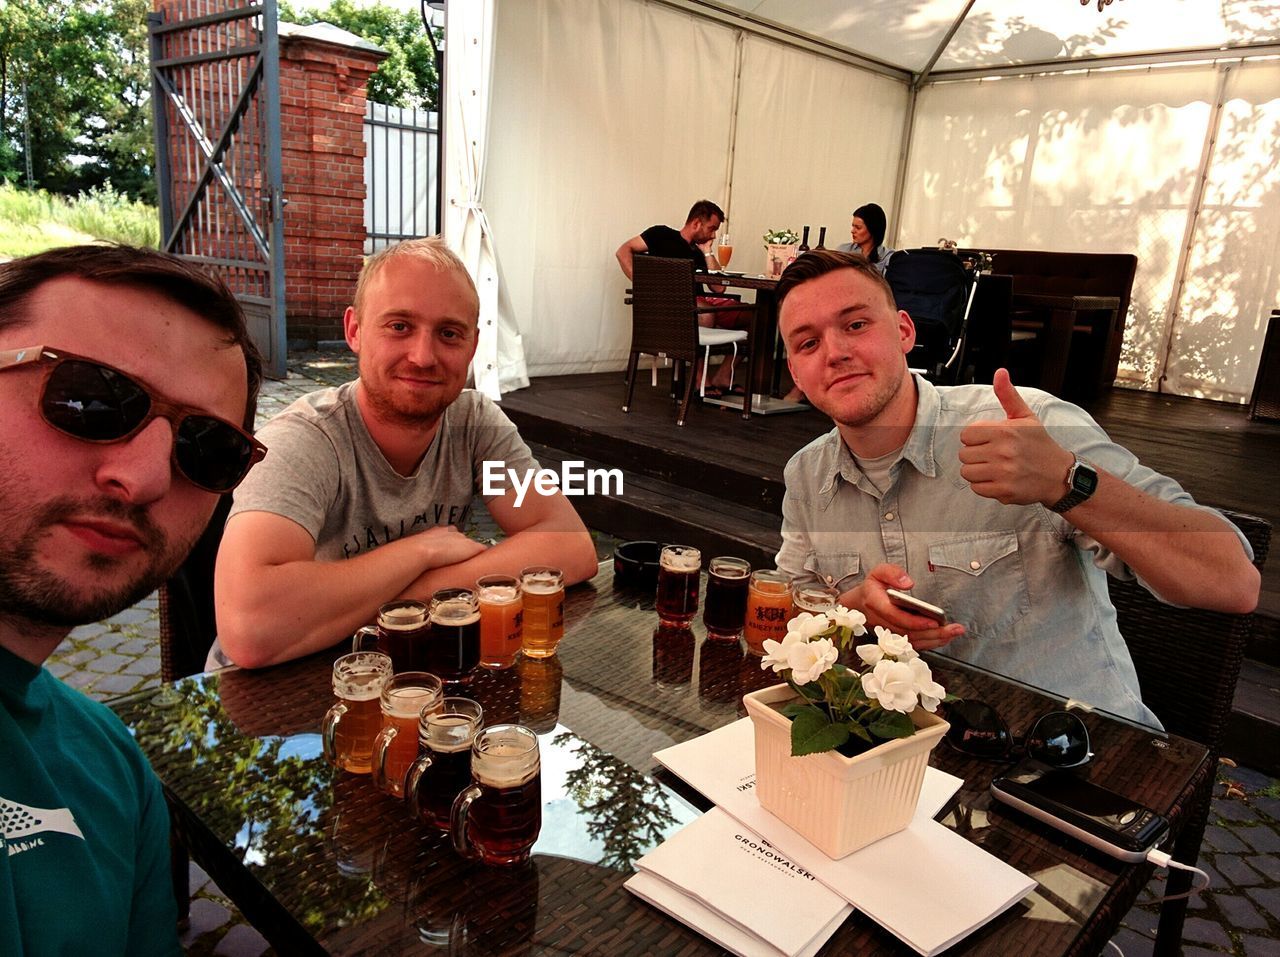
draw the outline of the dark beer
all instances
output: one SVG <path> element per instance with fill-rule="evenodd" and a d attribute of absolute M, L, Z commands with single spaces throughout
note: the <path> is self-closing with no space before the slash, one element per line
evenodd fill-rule
<path fill-rule="evenodd" d="M 467 589 L 440 589 L 433 595 L 430 612 L 430 631 L 426 643 L 426 670 L 440 676 L 445 683 L 464 684 L 471 681 L 480 659 L 480 615 L 478 601 L 474 593 Z"/>
<path fill-rule="evenodd" d="M 455 799 L 471 782 L 471 748 L 483 718 L 483 710 L 477 702 L 467 698 L 446 697 L 438 711 L 422 715 L 418 729 L 419 755 L 411 766 L 406 780 L 405 791 L 411 813 L 427 824 L 445 831 L 449 830 L 451 809 Z"/>
<path fill-rule="evenodd" d="M 698 604 L 701 557 L 699 550 L 688 546 L 666 546 L 661 552 L 657 588 L 656 607 L 660 618 L 665 622 L 685 624 L 692 620 L 696 613 Z"/>
<path fill-rule="evenodd" d="M 540 765 L 537 738 L 533 731 L 521 725 L 497 725 L 480 732 L 472 747 L 472 785 L 459 795 L 452 808 L 451 827 L 453 843 L 459 852 L 488 864 L 509 865 L 526 862 L 539 834 L 541 823 L 541 796 Z"/>
<path fill-rule="evenodd" d="M 352 651 L 356 653 L 372 643 L 373 649 L 391 657 L 394 672 L 413 671 L 432 671 L 426 664 L 426 644 L 430 633 L 429 608 L 424 602 L 406 599 L 384 604 L 379 610 L 376 626 L 367 626 L 354 633 Z"/>
<path fill-rule="evenodd" d="M 709 563 L 707 588 L 703 616 L 704 623 L 710 636 L 719 638 L 735 636 L 741 632 L 744 626 L 749 585 L 750 567 L 749 563 L 741 559 L 726 557 L 716 557 Z"/>

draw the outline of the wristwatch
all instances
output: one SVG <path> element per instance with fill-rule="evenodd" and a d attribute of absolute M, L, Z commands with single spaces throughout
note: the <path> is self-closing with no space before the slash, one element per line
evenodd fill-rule
<path fill-rule="evenodd" d="M 1096 470 L 1078 456 L 1073 455 L 1074 461 L 1067 474 L 1068 492 L 1049 508 L 1056 513 L 1063 513 L 1081 504 L 1093 495 L 1098 485 L 1098 475 Z"/>

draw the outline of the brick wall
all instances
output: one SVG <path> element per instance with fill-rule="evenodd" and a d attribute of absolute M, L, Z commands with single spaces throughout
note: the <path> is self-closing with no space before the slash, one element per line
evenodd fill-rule
<path fill-rule="evenodd" d="M 363 125 L 368 78 L 384 54 L 298 37 L 280 37 L 281 126 L 284 190 L 288 203 L 285 214 L 287 333 L 290 342 L 342 339 L 342 314 L 352 297 L 363 255 L 365 194 Z"/>

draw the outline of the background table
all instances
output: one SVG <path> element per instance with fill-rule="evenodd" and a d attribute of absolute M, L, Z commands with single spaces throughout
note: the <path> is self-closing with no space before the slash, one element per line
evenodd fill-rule
<path fill-rule="evenodd" d="M 114 702 L 162 779 L 178 831 L 207 872 L 281 953 L 391 954 L 456 953 L 714 954 L 717 947 L 622 889 L 633 862 L 707 807 L 702 798 L 656 767 L 652 752 L 737 719 L 742 694 L 774 682 L 736 642 L 706 640 L 698 621 L 687 631 L 658 627 L 651 596 L 614 588 L 610 569 L 569 592 L 565 637 L 557 657 L 479 675 L 466 693 L 483 702 L 487 723 L 518 720 L 540 733 L 544 824 L 531 863 L 511 871 L 480 867 L 457 858 L 445 838 L 409 818 L 404 805 L 374 789 L 368 779 L 334 771 L 322 760 L 318 723 L 331 702 L 330 665 L 345 648 L 261 671 L 228 670 L 178 681 L 181 703 L 163 708 L 149 691 Z M 1097 954 L 1147 879 L 1150 868 L 1124 866 L 991 801 L 987 785 L 1002 766 L 962 757 L 944 744 L 935 749 L 931 762 L 967 781 L 943 815 L 942 822 L 1039 881 L 1039 889 L 951 950 L 948 954 Z M 1096 754 L 1090 778 L 1180 820 L 1192 788 L 1211 772 L 1201 746 L 1093 713 L 1086 716 Z M 952 693 L 995 703 L 1016 734 L 1061 700 L 933 655 L 934 671 Z M 822 953 L 911 953 L 888 933 L 855 913 Z M 928 907 L 927 874 L 921 875 L 921 907 Z"/>

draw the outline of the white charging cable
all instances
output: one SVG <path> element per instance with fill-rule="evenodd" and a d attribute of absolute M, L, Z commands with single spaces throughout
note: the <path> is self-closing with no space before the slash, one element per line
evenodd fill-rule
<path fill-rule="evenodd" d="M 1146 860 L 1159 868 L 1164 869 L 1172 868 L 1192 873 L 1200 879 L 1199 883 L 1193 883 L 1192 888 L 1183 893 L 1163 896 L 1147 903 L 1160 903 L 1166 901 L 1183 899 L 1199 893 L 1209 886 L 1210 880 L 1208 874 L 1196 867 L 1183 864 L 1172 859 L 1171 855 L 1156 848 L 1152 848 L 1147 855 Z"/>

